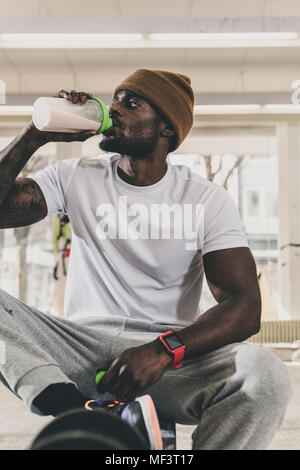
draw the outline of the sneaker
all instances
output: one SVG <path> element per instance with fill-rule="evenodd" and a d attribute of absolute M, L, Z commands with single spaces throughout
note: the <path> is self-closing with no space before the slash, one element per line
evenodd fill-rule
<path fill-rule="evenodd" d="M 105 409 L 110 412 L 117 414 L 126 422 L 137 429 L 144 439 L 148 446 L 152 450 L 163 450 L 162 440 L 159 423 L 153 401 L 150 395 L 143 395 L 145 396 L 138 397 L 133 401 L 127 402 L 114 400 L 116 401 L 91 400 L 85 403 L 85 410 L 90 410 Z"/>
<path fill-rule="evenodd" d="M 160 426 L 163 445 L 163 450 L 176 450 L 176 423 L 171 421 L 167 421 L 169 422 L 160 422 Z"/>

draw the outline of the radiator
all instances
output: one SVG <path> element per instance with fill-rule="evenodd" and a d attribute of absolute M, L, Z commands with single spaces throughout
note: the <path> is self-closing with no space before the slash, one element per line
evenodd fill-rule
<path fill-rule="evenodd" d="M 247 341 L 257 343 L 292 343 L 295 341 L 300 341 L 300 320 L 287 320 L 281 321 L 262 321 L 260 331 L 255 335 L 249 338 Z"/>

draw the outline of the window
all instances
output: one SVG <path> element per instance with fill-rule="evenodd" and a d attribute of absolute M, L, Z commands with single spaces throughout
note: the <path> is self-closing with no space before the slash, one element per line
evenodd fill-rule
<path fill-rule="evenodd" d="M 258 190 L 250 190 L 252 191 L 248 191 L 247 198 L 247 210 L 248 216 L 253 217 L 259 217 L 261 213 L 260 202 L 260 194 Z"/>

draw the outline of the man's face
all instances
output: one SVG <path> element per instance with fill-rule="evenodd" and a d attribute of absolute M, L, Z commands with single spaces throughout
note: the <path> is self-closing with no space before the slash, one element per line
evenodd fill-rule
<path fill-rule="evenodd" d="M 129 155 L 139 159 L 145 158 L 149 153 L 155 149 L 160 135 L 160 124 L 162 121 L 160 117 L 147 101 L 133 93 L 126 90 L 120 90 L 113 98 L 112 103 L 109 109 L 114 126 L 103 133 L 103 137 L 99 145 L 102 150 L 109 152 L 115 152 L 124 155 Z"/>

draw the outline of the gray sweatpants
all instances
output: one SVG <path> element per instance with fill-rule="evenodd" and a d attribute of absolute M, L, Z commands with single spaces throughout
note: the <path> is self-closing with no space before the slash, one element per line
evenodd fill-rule
<path fill-rule="evenodd" d="M 192 449 L 265 449 L 282 421 L 291 393 L 289 377 L 285 367 L 278 358 L 264 348 L 246 343 L 234 343 L 195 359 L 183 361 L 183 367 L 179 369 L 169 369 L 158 382 L 147 391 L 153 398 L 160 419 L 174 421 L 182 424 L 197 425 L 192 437 Z M 51 383 L 74 383 L 82 394 L 92 398 L 100 397 L 96 392 L 94 380 L 96 367 L 104 361 L 115 357 L 125 350 L 151 341 L 161 333 L 173 329 L 171 325 L 159 325 L 119 318 L 102 318 L 95 324 L 82 325 L 54 316 L 46 315 L 0 290 L 0 340 L 4 342 L 6 351 L 6 362 L 0 365 L 0 380 L 13 392 L 22 399 L 33 412 L 41 414 L 32 404 L 35 397 Z"/>

